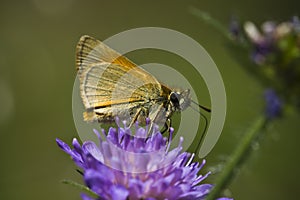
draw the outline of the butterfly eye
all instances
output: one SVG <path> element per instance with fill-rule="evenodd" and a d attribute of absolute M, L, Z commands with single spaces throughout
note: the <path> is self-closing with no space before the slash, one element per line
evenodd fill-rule
<path fill-rule="evenodd" d="M 170 99 L 171 103 L 172 102 L 175 107 L 178 107 L 179 105 L 179 95 L 178 94 L 173 92 L 172 94 L 171 92 Z"/>

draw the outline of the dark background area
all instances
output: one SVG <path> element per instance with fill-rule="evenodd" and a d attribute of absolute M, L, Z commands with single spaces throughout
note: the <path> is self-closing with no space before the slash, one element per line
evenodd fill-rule
<path fill-rule="evenodd" d="M 276 1 L 266 0 L 240 1 L 236 0 L 224 1 L 182 1 L 113 1 L 93 0 L 81 1 L 77 0 L 51 1 L 42 0 L 20 1 L 0 1 L 0 134 L 1 138 L 0 153 L 1 162 L 0 169 L 0 199 L 80 199 L 79 195 L 80 191 L 59 181 L 66 178 L 81 182 L 81 177 L 75 170 L 75 165 L 56 145 L 55 138 L 59 137 L 70 144 L 73 137 L 77 137 L 72 115 L 72 90 L 76 74 L 75 67 L 75 47 L 81 35 L 88 34 L 102 40 L 127 29 L 150 26 L 170 28 L 186 34 L 200 43 L 208 52 L 216 63 L 222 75 L 226 89 L 228 106 L 226 122 L 222 135 L 214 149 L 207 157 L 208 161 L 204 171 L 217 168 L 232 151 L 247 128 L 263 110 L 262 92 L 264 88 L 256 78 L 249 75 L 226 46 L 227 40 L 212 27 L 204 23 L 188 11 L 191 6 L 208 12 L 226 25 L 233 14 L 244 20 L 251 20 L 258 24 L 269 19 L 280 21 L 287 20 L 292 16 L 299 14 L 300 1 Z M 268 130 L 259 143 L 255 144 L 255 150 L 247 160 L 226 192 L 238 200 L 295 199 L 300 196 L 299 183 L 300 173 L 298 167 L 300 163 L 299 154 L 299 115 L 293 114 L 276 121 Z M 170 65 L 179 65 L 169 54 L 154 52 L 155 62 L 164 60 Z M 146 51 L 129 56 L 137 63 L 153 62 Z M 212 175 L 208 181 L 212 183 L 217 175 Z"/>

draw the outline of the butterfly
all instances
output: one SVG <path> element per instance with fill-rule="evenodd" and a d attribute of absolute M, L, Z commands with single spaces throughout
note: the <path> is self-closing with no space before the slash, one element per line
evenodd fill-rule
<path fill-rule="evenodd" d="M 116 117 L 130 119 L 129 128 L 136 122 L 145 122 L 147 118 L 153 123 L 159 124 L 163 123 L 165 128 L 163 132 L 169 129 L 171 125 L 171 117 L 174 112 L 179 112 L 185 110 L 192 102 L 189 89 L 183 90 L 171 88 L 158 81 L 155 77 L 128 59 L 98 40 L 89 36 L 85 35 L 80 38 L 76 48 L 76 65 L 80 82 L 80 93 L 85 109 L 83 115 L 84 121 L 105 123 L 114 121 Z M 199 105 L 203 109 L 210 111 L 210 109 Z"/>

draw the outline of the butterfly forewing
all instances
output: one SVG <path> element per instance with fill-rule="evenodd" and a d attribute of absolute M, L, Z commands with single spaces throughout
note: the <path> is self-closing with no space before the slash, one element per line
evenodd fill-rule
<path fill-rule="evenodd" d="M 83 36 L 80 40 L 77 46 L 76 59 L 77 66 L 80 83 L 81 96 L 85 107 L 87 111 L 84 115 L 84 119 L 87 121 L 109 121 L 113 120 L 115 116 L 122 115 L 134 116 L 142 107 L 144 115 L 148 115 L 149 108 L 156 103 L 162 104 L 156 100 L 162 96 L 163 91 L 160 83 L 150 74 L 133 63 L 129 60 L 99 41 L 88 36 Z"/>
<path fill-rule="evenodd" d="M 108 63 L 112 63 L 121 65 L 124 69 L 127 69 L 138 68 L 137 65 L 103 43 L 89 36 L 82 36 L 79 41 L 76 48 L 76 63 L 79 74 L 84 71 L 92 65 L 96 63 L 101 63 L 105 62 Z"/>

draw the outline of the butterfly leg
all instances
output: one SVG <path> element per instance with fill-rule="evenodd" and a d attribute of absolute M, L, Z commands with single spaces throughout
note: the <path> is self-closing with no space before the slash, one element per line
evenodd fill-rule
<path fill-rule="evenodd" d="M 158 126 L 163 123 L 160 122 L 163 122 L 164 118 L 161 116 L 164 116 L 165 112 L 165 109 L 163 104 L 156 104 L 155 106 L 154 104 L 148 116 L 150 120 L 150 125 L 148 130 L 148 134 L 149 136 L 152 131 L 153 133 L 154 125 L 155 123 Z M 168 129 L 169 128 L 165 129 L 168 130 Z"/>
<path fill-rule="evenodd" d="M 161 132 L 162 133 L 169 132 L 170 131 L 171 123 L 172 123 L 170 118 L 168 118 L 165 123 L 164 126 L 164 127 Z"/>
<path fill-rule="evenodd" d="M 142 108 L 138 108 L 135 114 L 134 115 L 134 116 L 131 121 L 129 127 L 130 128 L 137 120 L 142 110 Z"/>

